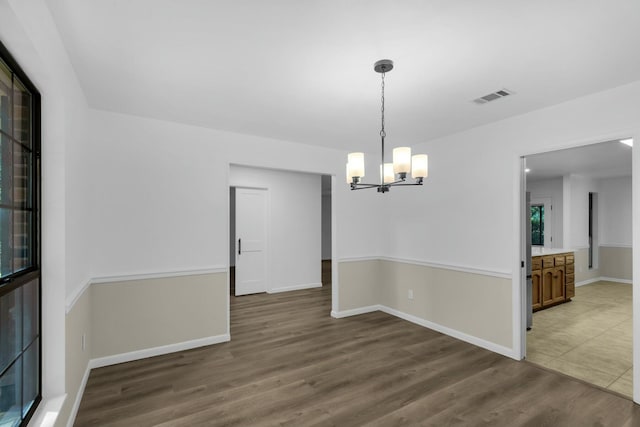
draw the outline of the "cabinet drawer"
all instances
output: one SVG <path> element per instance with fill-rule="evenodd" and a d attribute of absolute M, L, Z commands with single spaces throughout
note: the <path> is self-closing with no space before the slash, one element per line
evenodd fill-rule
<path fill-rule="evenodd" d="M 561 266 L 565 265 L 565 256 L 563 255 L 559 255 L 561 256 L 555 256 L 554 258 L 555 266 Z"/>
<path fill-rule="evenodd" d="M 542 258 L 543 268 L 549 268 L 554 267 L 554 257 L 552 256 L 545 256 L 543 257 Z"/>
<path fill-rule="evenodd" d="M 574 264 L 569 264 L 565 266 L 566 273 L 569 274 L 574 274 L 575 266 Z"/>
<path fill-rule="evenodd" d="M 574 264 L 574 255 L 573 253 L 565 256 L 565 264 Z"/>
<path fill-rule="evenodd" d="M 542 268 L 542 261 L 541 257 L 534 257 L 532 258 L 531 267 L 532 271 L 539 270 L 543 269 Z"/>
<path fill-rule="evenodd" d="M 575 276 L 572 272 L 571 274 L 566 274 L 565 277 L 565 281 L 567 285 L 572 284 L 572 286 L 575 282 Z"/>

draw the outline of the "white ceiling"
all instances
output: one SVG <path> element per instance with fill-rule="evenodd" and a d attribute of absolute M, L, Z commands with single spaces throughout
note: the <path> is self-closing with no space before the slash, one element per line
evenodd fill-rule
<path fill-rule="evenodd" d="M 637 27 L 640 16 L 640 0 L 464 0 L 362 1 L 326 0 L 100 0 L 50 0 L 49 6 L 91 107 L 298 142 L 352 150 L 375 150 L 379 143 L 380 76 L 372 70 L 373 62 L 384 57 L 394 60 L 397 67 L 387 75 L 386 97 L 388 142 L 392 146 L 414 144 L 631 82 L 640 79 L 640 60 Z M 471 100 L 503 88 L 516 92 L 514 96 L 480 106 Z"/>
<path fill-rule="evenodd" d="M 632 148 L 616 140 L 585 146 L 539 154 L 526 157 L 526 164 L 530 171 L 527 175 L 528 181 L 556 178 L 572 174 L 596 178 L 605 178 L 631 176 L 632 172 Z"/>

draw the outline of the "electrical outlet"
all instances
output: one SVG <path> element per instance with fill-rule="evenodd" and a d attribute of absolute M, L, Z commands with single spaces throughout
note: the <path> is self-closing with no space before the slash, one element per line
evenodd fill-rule
<path fill-rule="evenodd" d="M 409 300 L 413 300 L 414 296 L 413 294 L 413 290 L 411 289 L 409 289 L 408 292 L 408 298 Z"/>
<path fill-rule="evenodd" d="M 86 345 L 86 335 L 87 334 L 83 333 L 81 339 L 81 343 L 82 351 L 85 351 Z"/>

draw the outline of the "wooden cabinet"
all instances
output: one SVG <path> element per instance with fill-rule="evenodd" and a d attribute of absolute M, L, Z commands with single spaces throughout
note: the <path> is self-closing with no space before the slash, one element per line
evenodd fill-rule
<path fill-rule="evenodd" d="M 553 278 L 553 268 L 549 268 L 542 270 L 542 306 L 548 306 L 553 304 L 552 288 Z"/>
<path fill-rule="evenodd" d="M 570 252 L 551 255 L 532 257 L 532 306 L 534 311 L 542 309 L 558 304 L 569 301 L 575 294 L 574 254 Z"/>
<path fill-rule="evenodd" d="M 535 271 L 532 271 L 532 302 L 533 310 L 537 310 L 542 308 L 542 273 L 539 269 Z"/>

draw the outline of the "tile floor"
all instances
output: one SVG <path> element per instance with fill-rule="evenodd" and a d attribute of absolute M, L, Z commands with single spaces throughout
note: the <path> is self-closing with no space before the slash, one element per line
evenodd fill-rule
<path fill-rule="evenodd" d="M 527 333 L 527 360 L 546 367 L 609 389 L 629 397 L 632 395 L 632 285 L 601 281 L 576 288 L 576 295 L 570 302 L 534 313 L 532 330 Z"/>

